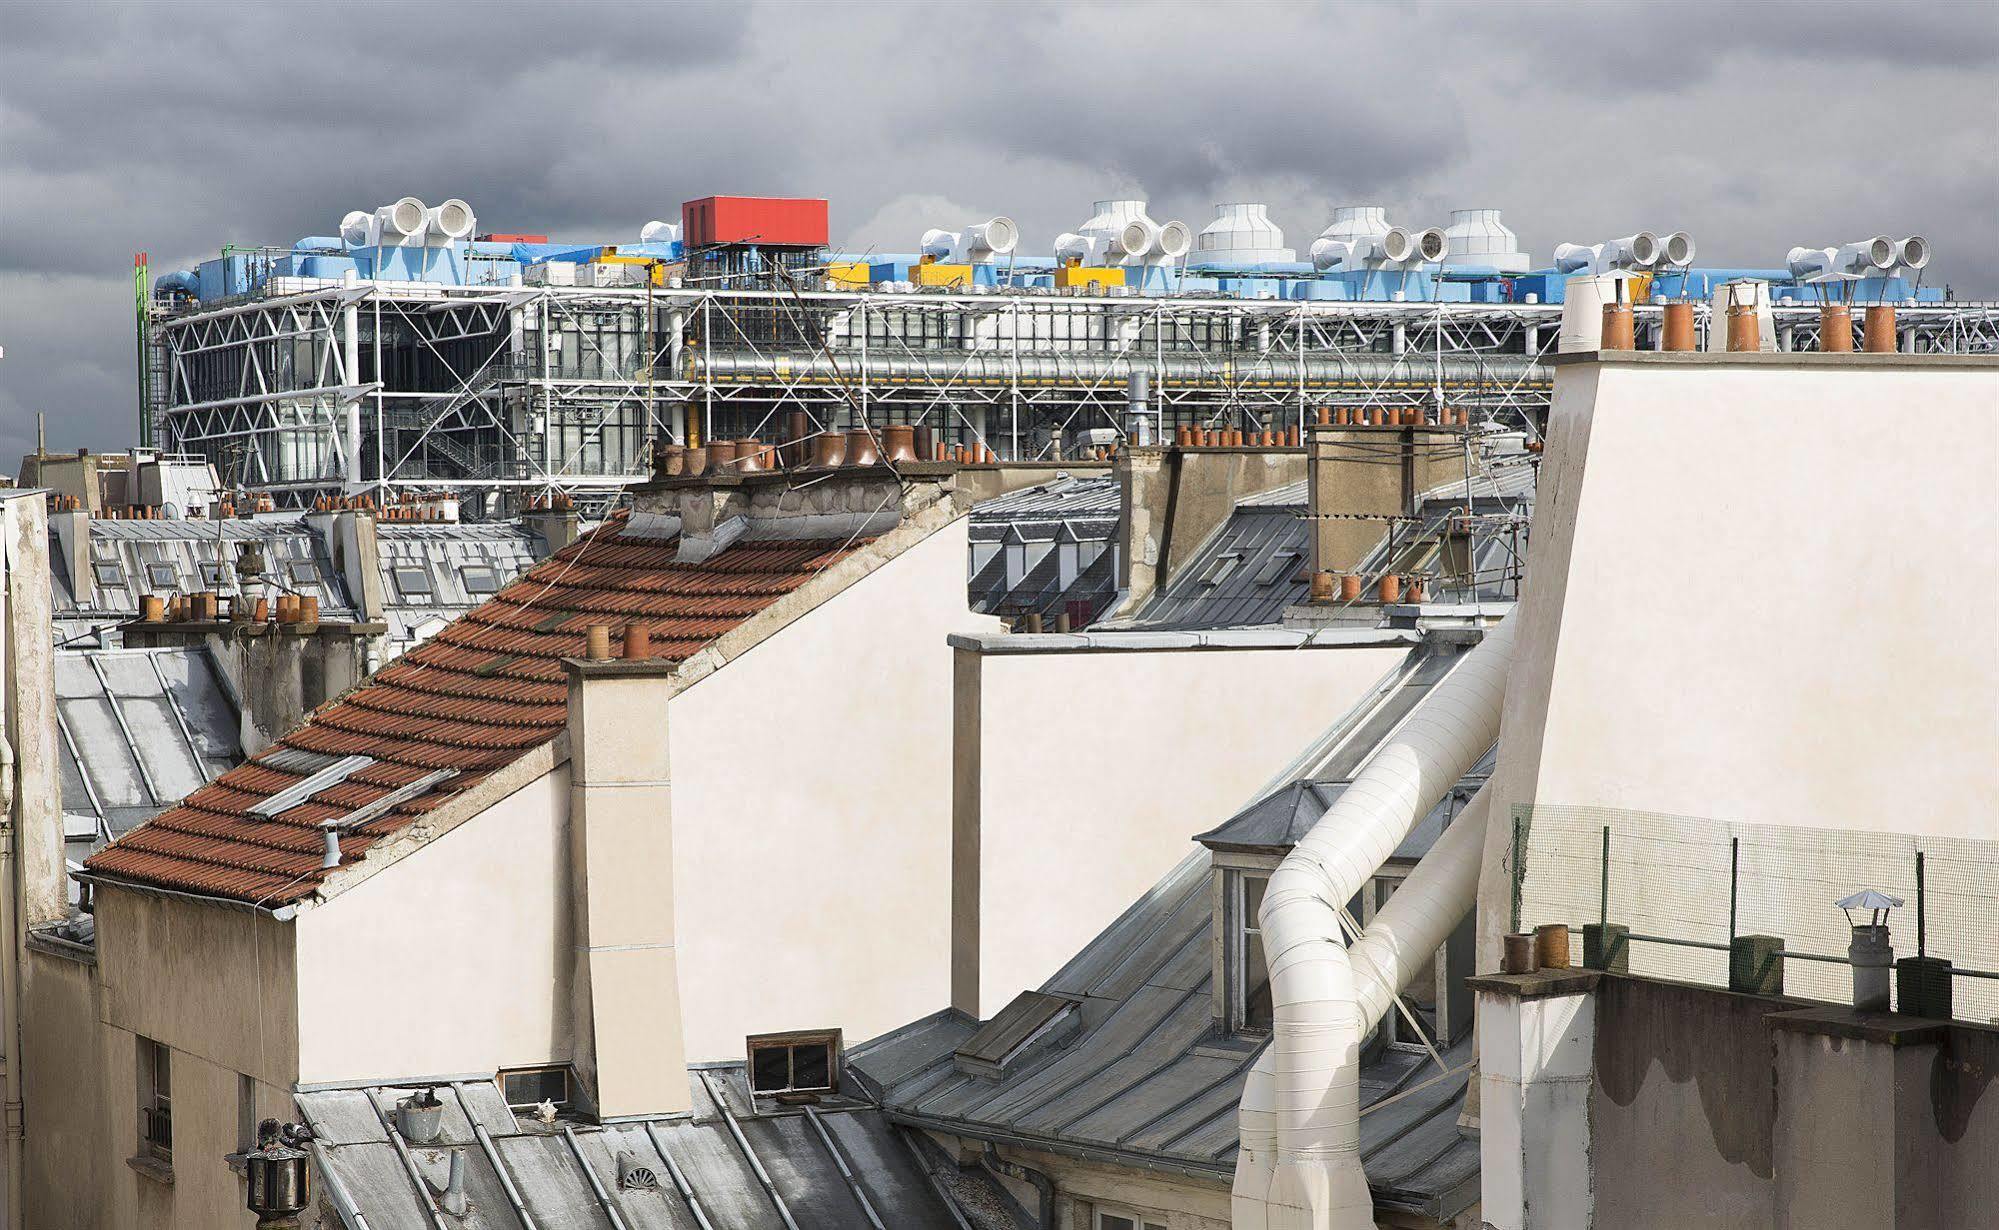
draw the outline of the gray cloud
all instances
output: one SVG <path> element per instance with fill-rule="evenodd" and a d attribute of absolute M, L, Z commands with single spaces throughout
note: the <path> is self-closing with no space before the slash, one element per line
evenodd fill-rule
<path fill-rule="evenodd" d="M 1009 212 L 1036 248 L 1085 219 L 1094 198 L 1131 193 L 1199 226 L 1220 200 L 1262 199 L 1301 248 L 1339 202 L 1381 201 L 1402 221 L 1438 224 L 1457 205 L 1499 205 L 1532 251 L 1647 227 L 1692 229 L 1705 263 L 1769 266 L 1793 243 L 1829 244 L 1880 231 L 1930 234 L 1940 255 L 1930 274 L 1969 298 L 1999 295 L 1999 249 L 1986 238 L 1999 207 L 1999 6 L 1961 3 L 1519 3 L 1135 5 L 1044 2 L 947 7 L 803 3 L 509 5 L 470 0 L 323 6 L 188 3 L 6 5 L 0 13 L 0 469 L 31 444 L 35 412 L 48 412 L 54 446 L 128 444 L 135 411 L 130 252 L 146 248 L 158 269 L 188 265 L 227 243 L 279 243 L 332 230 L 342 212 L 402 195 L 466 197 L 488 228 L 616 239 L 710 191 L 828 196 L 837 235 L 854 246 L 906 251 L 920 227 Z"/>

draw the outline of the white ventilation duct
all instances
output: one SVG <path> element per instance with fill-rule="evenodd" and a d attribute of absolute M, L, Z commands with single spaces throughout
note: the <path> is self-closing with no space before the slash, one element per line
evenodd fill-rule
<path fill-rule="evenodd" d="M 1900 248 L 1888 236 L 1880 235 L 1841 246 L 1837 251 L 1837 267 L 1839 271 L 1864 277 L 1879 276 L 1894 268 L 1900 258 Z"/>
<path fill-rule="evenodd" d="M 1898 264 L 1906 269 L 1920 270 L 1927 266 L 1931 258 L 1931 247 L 1926 238 L 1921 236 L 1912 236 L 1905 238 L 1898 246 Z"/>
<path fill-rule="evenodd" d="M 1659 264 L 1666 267 L 1683 268 L 1690 266 L 1697 250 L 1693 237 L 1686 231 L 1673 231 L 1660 240 L 1660 249 Z"/>
<path fill-rule="evenodd" d="M 1096 213 L 1075 232 L 1057 237 L 1057 257 L 1078 257 L 1088 265 L 1165 265 L 1186 256 L 1192 245 L 1192 231 L 1182 222 L 1158 223 L 1147 214 L 1145 200 L 1128 199 L 1099 201 L 1095 205 Z"/>
<path fill-rule="evenodd" d="M 957 232 L 935 228 L 925 231 L 919 243 L 919 252 L 936 260 L 962 264 L 991 264 L 996 257 L 1012 253 L 1017 246 L 1019 231 L 1013 220 L 1005 216 L 994 216 L 986 221 L 968 226 Z"/>
<path fill-rule="evenodd" d="M 1650 231 L 1641 231 L 1632 235 L 1595 245 L 1559 244 L 1554 252 L 1555 267 L 1562 273 L 1601 272 L 1649 269 L 1659 263 L 1662 252 L 1661 241 Z"/>
<path fill-rule="evenodd" d="M 380 207 L 375 212 L 374 241 L 383 246 L 410 246 L 421 244 L 428 229 L 430 211 L 419 198 L 406 196 L 392 204 Z"/>
<path fill-rule="evenodd" d="M 470 240 L 476 229 L 476 217 L 470 206 L 459 198 L 449 198 L 437 207 L 425 211 L 428 238 L 435 244 Z"/>
<path fill-rule="evenodd" d="M 1432 951 L 1474 897 L 1484 805 L 1466 811 L 1476 822 L 1425 857 L 1391 901 L 1403 903 L 1386 923 L 1365 933 L 1352 954 L 1339 942 L 1341 910 L 1391 855 L 1419 819 L 1478 762 L 1496 739 L 1517 621 L 1499 623 L 1434 690 L 1290 853 L 1269 880 L 1259 918 L 1273 993 L 1274 1021 L 1269 1086 L 1253 1078 L 1245 1087 L 1245 1102 L 1269 1088 L 1276 1125 L 1276 1154 L 1259 1215 L 1240 1206 L 1258 1204 L 1259 1169 L 1238 1170 L 1236 1227 L 1310 1227 L 1314 1230 L 1372 1230 L 1373 1204 L 1359 1154 L 1358 1057 L 1369 1019 L 1387 1006 L 1431 929 L 1440 926 Z M 1260 1132 L 1265 1106 L 1250 1104 L 1242 1130 Z M 1261 1153 L 1244 1154 L 1259 1168 Z"/>
<path fill-rule="evenodd" d="M 343 242 L 350 248 L 374 246 L 376 232 L 374 215 L 368 211 L 353 210 L 344 215 L 339 226 L 339 233 Z"/>
<path fill-rule="evenodd" d="M 1283 232 L 1268 218 L 1267 205 L 1260 203 L 1231 203 L 1216 206 L 1216 218 L 1199 232 L 1195 245 L 1196 259 L 1201 263 L 1256 264 L 1287 263 L 1296 260 L 1295 250 L 1284 246 Z"/>
<path fill-rule="evenodd" d="M 1838 264 L 1838 249 L 1824 248 L 1793 247 L 1787 254 L 1787 265 L 1793 277 L 1802 280 L 1820 278 L 1835 272 Z"/>
<path fill-rule="evenodd" d="M 639 231 L 640 242 L 668 244 L 679 242 L 681 234 L 681 227 L 679 223 L 656 220 L 645 223 Z"/>
<path fill-rule="evenodd" d="M 1344 206 L 1336 209 L 1334 221 L 1315 239 L 1308 252 L 1318 270 L 1385 269 L 1440 262 L 1449 254 L 1450 246 L 1446 232 L 1436 227 L 1418 231 L 1388 224 L 1385 208 L 1378 206 Z"/>
<path fill-rule="evenodd" d="M 1494 269 L 1502 273 L 1525 273 L 1531 266 L 1530 256 L 1519 248 L 1517 236 L 1501 221 L 1501 211 L 1493 207 L 1452 210 L 1450 226 L 1445 230 L 1448 252 L 1443 262 L 1448 266 L 1469 266 Z"/>

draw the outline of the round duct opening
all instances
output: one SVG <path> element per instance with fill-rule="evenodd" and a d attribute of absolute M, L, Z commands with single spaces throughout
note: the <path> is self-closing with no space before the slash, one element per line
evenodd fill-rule
<path fill-rule="evenodd" d="M 386 209 L 384 219 L 385 229 L 391 229 L 402 235 L 418 234 L 422 229 L 428 210 L 421 200 L 412 196 L 405 196 Z"/>
<path fill-rule="evenodd" d="M 467 240 L 473 232 L 475 220 L 471 207 L 461 199 L 449 198 L 435 209 L 434 216 L 436 229 L 445 237 L 452 240 Z"/>

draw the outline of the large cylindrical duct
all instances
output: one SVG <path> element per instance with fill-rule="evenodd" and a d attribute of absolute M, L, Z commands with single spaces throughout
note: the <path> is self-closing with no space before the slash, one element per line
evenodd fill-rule
<path fill-rule="evenodd" d="M 1787 254 L 1786 263 L 1793 277 L 1803 280 L 1819 277 L 1834 271 L 1838 261 L 1838 249 L 1828 248 L 1792 247 Z"/>
<path fill-rule="evenodd" d="M 1016 249 L 1019 237 L 1018 227 L 1011 218 L 1003 215 L 997 215 L 983 222 L 970 225 L 961 233 L 963 255 L 973 263 L 987 263 L 995 257 L 1010 254 Z"/>
<path fill-rule="evenodd" d="M 1139 361 L 1153 370 L 1153 379 L 1176 388 L 1220 388 L 1266 384 L 1295 385 L 1301 378 L 1297 357 L 1279 353 L 1225 363 L 1210 355 L 1169 353 L 1159 358 L 1099 352 L 1068 352 L 1013 355 L 1003 350 L 948 350 L 869 354 L 868 369 L 874 379 L 1006 386 L 1016 379 L 1065 384 L 1122 384 Z M 1392 380 L 1429 382 L 1439 378 L 1445 385 L 1490 387 L 1529 378 L 1536 364 L 1525 354 L 1447 355 L 1415 350 L 1402 355 L 1370 352 L 1330 353 L 1305 359 L 1302 377 L 1307 387 L 1344 388 Z M 700 371 L 720 381 L 785 380 L 802 383 L 844 383 L 858 367 L 859 359 L 850 351 L 837 351 L 831 360 L 823 351 L 781 354 L 703 351 Z"/>
<path fill-rule="evenodd" d="M 668 244 L 679 242 L 681 234 L 681 227 L 679 223 L 657 220 L 652 220 L 643 225 L 639 233 L 641 242 Z"/>
<path fill-rule="evenodd" d="M 426 211 L 427 233 L 433 239 L 449 242 L 465 241 L 471 238 L 476 228 L 476 217 L 470 206 L 459 198 L 449 198 L 438 206 Z"/>
<path fill-rule="evenodd" d="M 1449 243 L 1445 230 L 1431 226 L 1413 235 L 1413 259 L 1425 263 L 1437 263 L 1443 261 L 1449 252 Z"/>
<path fill-rule="evenodd" d="M 1266 1200 L 1268 1226 L 1322 1230 L 1372 1230 L 1373 1203 L 1359 1153 L 1359 1049 L 1368 1024 L 1401 986 L 1367 987 L 1396 978 L 1395 970 L 1443 915 L 1458 911 L 1474 891 L 1480 842 L 1470 831 L 1443 846 L 1444 855 L 1374 942 L 1356 945 L 1359 961 L 1340 941 L 1340 912 L 1402 842 L 1418 820 L 1477 763 L 1497 738 L 1501 705 L 1513 652 L 1515 620 L 1500 623 L 1432 691 L 1397 733 L 1368 760 L 1353 781 L 1270 876 L 1259 918 L 1273 993 L 1273 1088 L 1277 1157 Z"/>
<path fill-rule="evenodd" d="M 1290 262 L 1296 259 L 1296 250 L 1284 246 L 1283 232 L 1269 218 L 1266 204 L 1252 202 L 1217 205 L 1215 219 L 1198 233 L 1194 250 L 1196 263 L 1233 264 L 1260 264 Z"/>
<path fill-rule="evenodd" d="M 1502 273 L 1525 273 L 1532 264 L 1527 254 L 1519 248 L 1517 235 L 1502 222 L 1500 210 L 1494 207 L 1451 210 L 1451 222 L 1445 233 L 1447 241 L 1445 264 L 1455 266 L 1479 266 L 1492 268 Z"/>
<path fill-rule="evenodd" d="M 1927 266 L 1931 258 L 1931 246 L 1924 236 L 1911 236 L 1901 241 L 1898 247 L 1898 264 L 1906 269 L 1920 270 Z"/>
<path fill-rule="evenodd" d="M 1568 274 L 1588 271 L 1595 263 L 1598 250 L 1597 246 L 1568 243 L 1558 244 L 1553 253 L 1553 263 L 1558 272 Z"/>
<path fill-rule="evenodd" d="M 344 214 L 339 227 L 339 233 L 344 244 L 349 247 L 365 247 L 374 245 L 377 232 L 375 225 L 375 215 L 367 211 L 354 210 Z"/>
<path fill-rule="evenodd" d="M 959 233 L 938 228 L 932 228 L 925 231 L 919 241 L 918 248 L 919 254 L 939 260 L 947 259 L 956 248 L 959 240 Z"/>
<path fill-rule="evenodd" d="M 1899 246 L 1887 236 L 1881 235 L 1843 245 L 1837 251 L 1837 267 L 1840 271 L 1865 277 L 1878 276 L 1894 268 L 1900 257 Z"/>
<path fill-rule="evenodd" d="M 1658 264 L 1661 252 L 1659 240 L 1650 231 L 1641 231 L 1631 235 L 1606 242 L 1599 253 L 1599 266 L 1603 269 L 1646 269 Z"/>
<path fill-rule="evenodd" d="M 1692 263 L 1696 250 L 1694 239 L 1687 231 L 1674 231 L 1665 236 L 1660 242 L 1659 263 L 1664 266 L 1684 268 Z"/>
<path fill-rule="evenodd" d="M 404 244 L 421 240 L 427 228 L 430 211 L 419 198 L 406 196 L 391 204 L 376 209 L 378 242 L 389 245 Z"/>
<path fill-rule="evenodd" d="M 1353 259 L 1355 247 L 1354 241 L 1323 237 L 1314 240 L 1309 249 L 1310 258 L 1315 268 L 1321 271 L 1337 269 Z"/>

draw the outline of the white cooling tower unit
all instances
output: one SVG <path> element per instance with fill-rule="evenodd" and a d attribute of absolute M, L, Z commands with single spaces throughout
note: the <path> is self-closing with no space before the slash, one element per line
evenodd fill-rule
<path fill-rule="evenodd" d="M 1284 246 L 1282 231 L 1268 217 L 1266 205 L 1261 203 L 1232 203 L 1217 205 L 1215 218 L 1198 235 L 1195 246 L 1195 263 L 1260 264 L 1293 262 L 1296 258 L 1295 250 Z"/>
<path fill-rule="evenodd" d="M 1442 262 L 1447 266 L 1465 266 L 1491 268 L 1503 273 L 1525 273 L 1531 266 L 1530 256 L 1519 248 L 1517 236 L 1501 221 L 1501 210 L 1494 208 L 1453 209 L 1449 226 L 1445 231 L 1449 251 Z"/>

